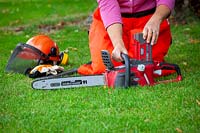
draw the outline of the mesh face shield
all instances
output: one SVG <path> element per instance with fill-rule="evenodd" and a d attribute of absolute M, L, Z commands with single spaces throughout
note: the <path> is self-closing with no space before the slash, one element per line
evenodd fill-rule
<path fill-rule="evenodd" d="M 41 52 L 41 51 L 30 45 L 26 44 L 19 43 L 14 50 L 7 64 L 5 71 L 8 72 L 14 72 L 24 74 L 26 74 L 32 69 L 36 66 L 42 63 L 43 60 L 47 60 L 48 58 L 48 56 Z"/>

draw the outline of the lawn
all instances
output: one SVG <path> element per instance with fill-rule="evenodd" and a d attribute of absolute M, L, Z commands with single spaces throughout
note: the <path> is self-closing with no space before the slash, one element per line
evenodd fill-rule
<path fill-rule="evenodd" d="M 176 83 L 162 84 L 149 87 L 131 87 L 128 89 L 117 89 L 113 90 L 102 87 L 94 87 L 70 89 L 63 89 L 50 91 L 38 90 L 32 90 L 31 85 L 32 79 L 20 74 L 5 73 L 4 71 L 11 52 L 19 42 L 25 42 L 31 37 L 40 33 L 48 34 L 57 43 L 61 51 L 69 49 L 69 63 L 65 68 L 66 70 L 77 67 L 84 63 L 87 63 L 90 59 L 88 44 L 88 34 L 87 32 L 88 26 L 86 22 L 88 17 L 96 7 L 97 3 L 93 0 L 76 0 L 72 1 L 68 0 L 59 0 L 56 2 L 53 0 L 44 1 L 38 0 L 22 0 L 18 1 L 12 0 L 0 0 L 0 72 L 0 132 L 180 132 L 186 132 L 195 133 L 200 132 L 200 63 L 200 20 L 192 16 L 188 24 L 183 25 L 173 23 L 172 27 L 173 43 L 166 58 L 168 62 L 179 64 L 182 71 L 183 81 Z"/>

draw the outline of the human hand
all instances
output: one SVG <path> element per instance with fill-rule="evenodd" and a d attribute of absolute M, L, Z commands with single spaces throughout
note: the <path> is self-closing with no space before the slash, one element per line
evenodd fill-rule
<path fill-rule="evenodd" d="M 121 56 L 122 52 L 124 54 L 128 54 L 128 53 L 125 47 L 124 46 L 123 42 L 122 44 L 116 45 L 113 50 L 112 53 L 112 59 L 114 59 L 114 60 L 119 62 L 123 61 L 122 57 Z"/>
<path fill-rule="evenodd" d="M 159 34 L 160 27 L 161 21 L 155 17 L 153 16 L 146 24 L 143 30 L 143 37 L 146 41 L 147 43 L 151 43 L 151 45 L 152 45 L 156 44 Z"/>

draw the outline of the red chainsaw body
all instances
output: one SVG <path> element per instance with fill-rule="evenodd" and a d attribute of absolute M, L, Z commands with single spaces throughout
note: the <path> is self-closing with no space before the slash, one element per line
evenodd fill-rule
<path fill-rule="evenodd" d="M 129 86 L 139 85 L 142 86 L 149 85 L 153 85 L 161 83 L 176 82 L 182 80 L 182 78 L 180 70 L 178 66 L 179 65 L 160 62 L 156 62 L 152 60 L 152 46 L 146 42 L 143 38 L 142 34 L 140 33 L 137 34 L 133 32 L 131 35 L 131 42 L 133 50 L 133 57 L 130 61 L 130 82 Z M 117 87 L 124 87 L 126 81 L 125 77 L 126 71 L 126 67 L 124 64 L 123 66 L 119 66 L 111 70 L 107 70 L 104 75 L 105 75 L 105 81 L 107 86 L 112 88 Z M 177 72 L 177 78 L 175 79 L 158 82 L 154 80 L 155 76 L 154 71 L 156 71 L 157 70 L 162 70 L 160 71 L 167 70 Z"/>
<path fill-rule="evenodd" d="M 138 65 L 142 65 L 140 64 L 131 66 L 131 71 L 130 78 L 131 86 L 138 85 L 142 86 L 149 85 L 154 85 L 155 83 L 153 75 L 153 71 L 154 65 L 153 63 L 147 63 L 144 65 L 145 67 L 144 71 L 139 71 L 138 69 Z M 124 87 L 125 79 L 125 69 L 124 67 L 123 67 L 116 68 L 116 70 L 106 71 L 104 75 L 105 75 L 105 79 L 107 86 L 112 88 L 117 87 Z"/>
<path fill-rule="evenodd" d="M 135 82 L 139 82 L 137 83 L 142 86 L 149 85 L 154 85 L 155 83 L 153 75 L 153 70 L 154 66 L 153 63 L 149 63 L 145 64 L 145 65 L 143 63 L 142 65 L 144 65 L 145 67 L 144 71 L 140 71 L 138 70 L 138 66 L 142 64 L 131 67 L 131 72 L 135 74 L 135 76 L 132 80 L 131 78 L 131 82 L 133 79 Z"/>

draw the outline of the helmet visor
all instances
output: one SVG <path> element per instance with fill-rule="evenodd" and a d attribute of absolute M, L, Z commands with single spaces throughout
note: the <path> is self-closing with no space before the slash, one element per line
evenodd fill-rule
<path fill-rule="evenodd" d="M 44 54 L 39 50 L 35 48 L 34 47 L 27 44 L 20 44 L 22 43 L 18 44 L 11 55 L 6 67 L 5 71 L 8 72 L 13 72 L 25 74 L 35 67 L 35 66 L 39 65 L 40 61 L 46 58 L 45 54 Z"/>

